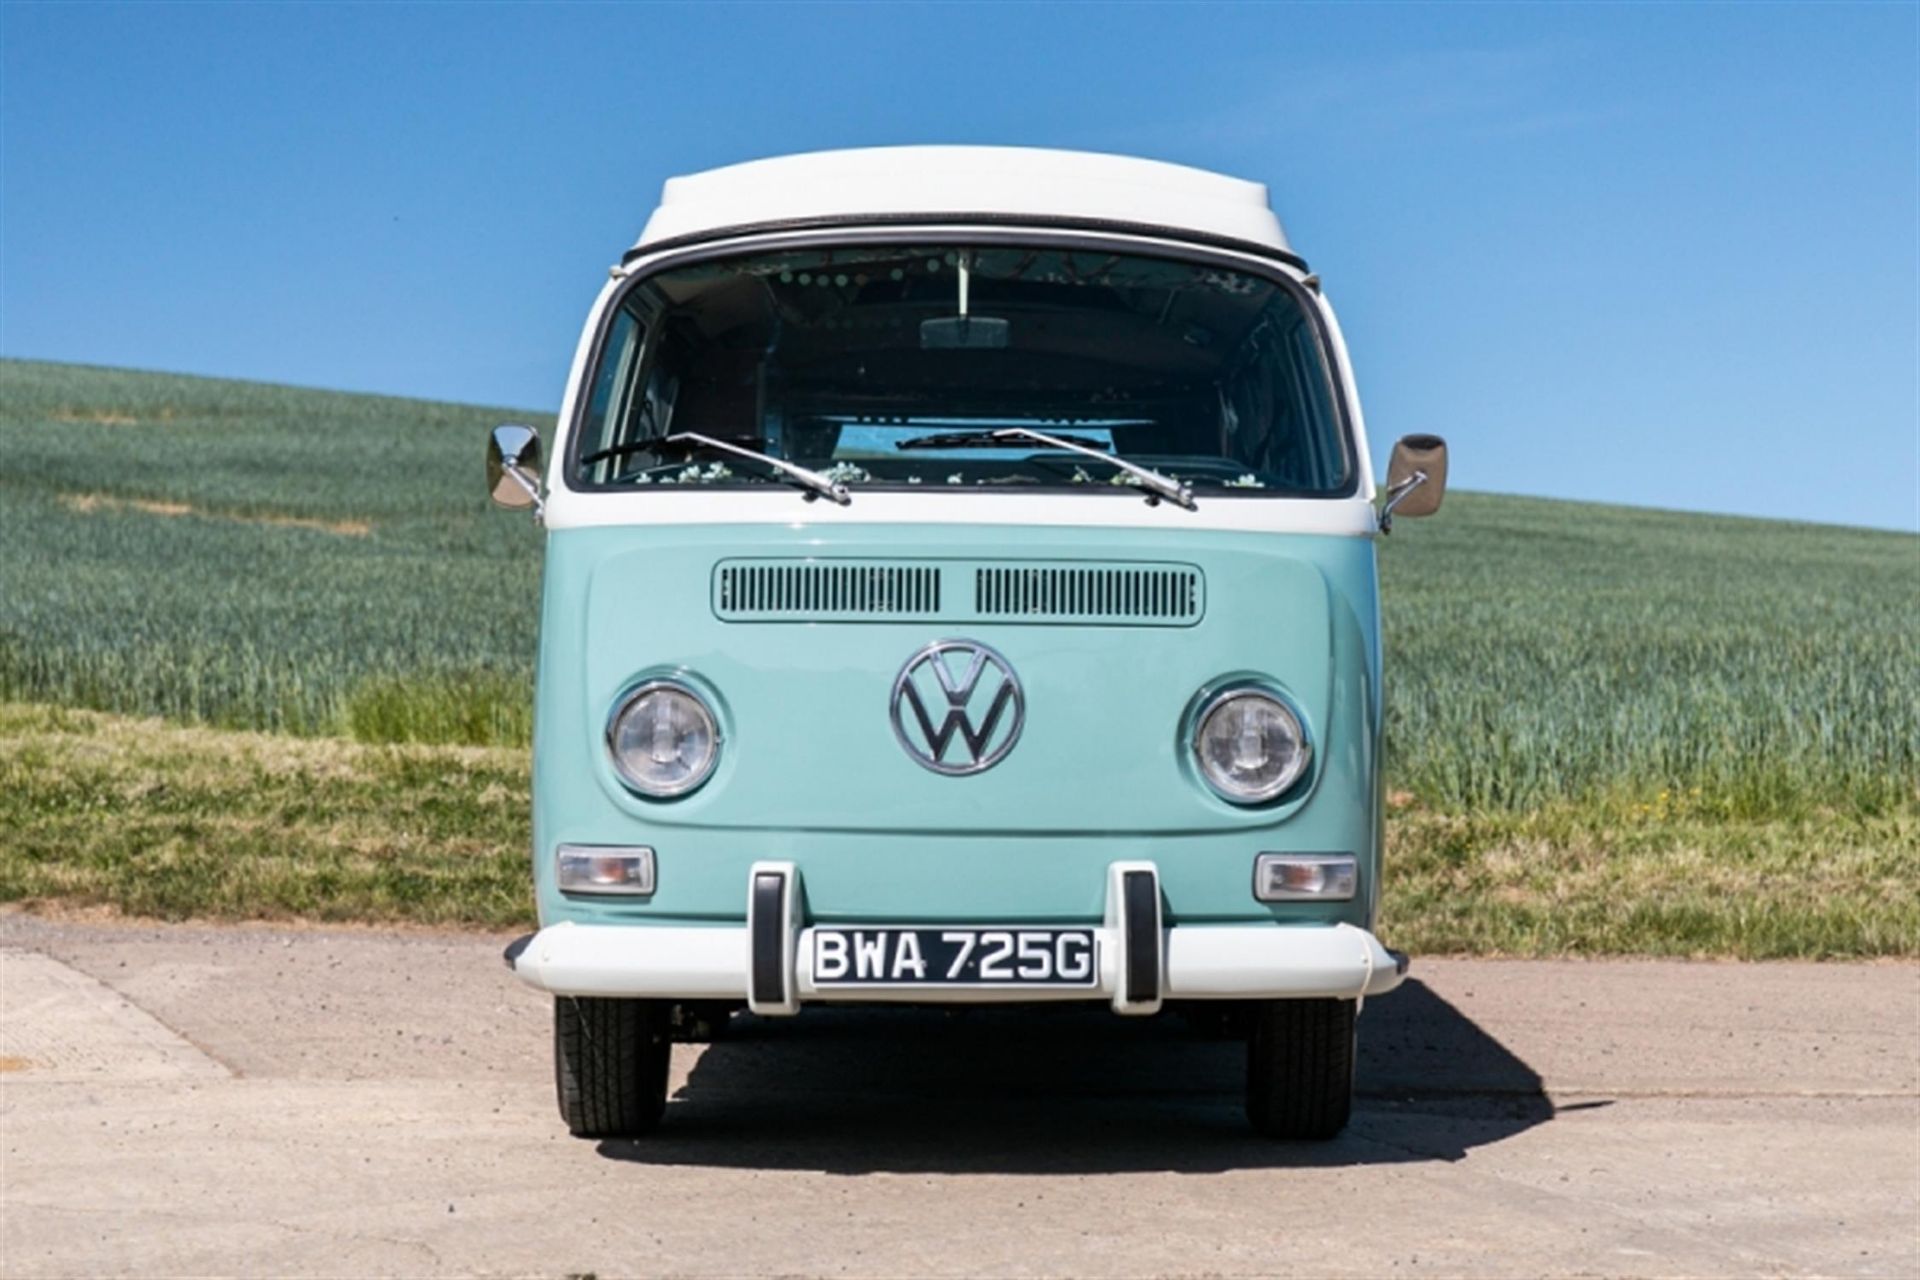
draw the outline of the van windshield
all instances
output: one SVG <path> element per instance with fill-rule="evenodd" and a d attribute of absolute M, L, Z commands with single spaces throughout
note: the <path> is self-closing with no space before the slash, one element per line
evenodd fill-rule
<path fill-rule="evenodd" d="M 572 482 L 583 488 L 622 489 L 653 485 L 765 485 L 776 479 L 765 464 L 669 437 L 695 432 L 815 469 L 852 489 L 918 486 L 1115 491 L 1140 480 L 1100 457 L 987 433 L 1023 427 L 1082 444 L 1186 483 L 1198 494 L 1333 496 L 1351 491 L 1352 465 L 1317 331 L 1292 291 L 1268 278 L 1210 265 L 1057 246 L 993 244 L 803 248 L 707 261 L 650 275 L 626 292 L 604 336 L 572 447 Z"/>

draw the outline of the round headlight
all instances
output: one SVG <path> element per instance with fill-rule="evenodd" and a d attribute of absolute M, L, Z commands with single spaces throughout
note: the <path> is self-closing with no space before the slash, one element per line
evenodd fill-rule
<path fill-rule="evenodd" d="M 645 795 L 662 798 L 680 796 L 698 787 L 710 775 L 717 761 L 719 734 L 715 718 L 701 699 L 688 689 L 675 683 L 657 681 L 644 684 L 630 692 L 619 706 L 607 728 L 608 744 L 616 770 L 628 785 Z"/>
<path fill-rule="evenodd" d="M 1205 707 L 1197 720 L 1193 748 L 1202 776 L 1216 792 L 1229 801 L 1241 804 L 1263 803 L 1284 794 L 1301 778 L 1310 763 L 1311 750 L 1298 716 L 1280 699 L 1259 691 L 1242 689 L 1223 692 Z"/>

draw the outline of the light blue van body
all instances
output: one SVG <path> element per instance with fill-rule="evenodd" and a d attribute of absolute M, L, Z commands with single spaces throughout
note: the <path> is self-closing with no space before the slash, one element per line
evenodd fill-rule
<path fill-rule="evenodd" d="M 808 1004 L 1104 1002 L 1122 1016 L 1179 1012 L 1246 1033 L 1250 1114 L 1263 1133 L 1329 1135 L 1346 1122 L 1359 1007 L 1402 982 L 1410 961 L 1374 935 L 1382 875 L 1382 654 L 1375 544 L 1394 514 L 1430 514 L 1445 488 L 1445 442 L 1406 436 L 1377 488 L 1345 342 L 1319 279 L 1292 250 L 1260 184 L 1149 160 L 1011 148 L 929 147 L 784 156 L 673 179 L 636 247 L 613 269 L 582 331 L 549 465 L 532 428 L 499 427 L 488 454 L 494 500 L 544 518 L 546 543 L 534 731 L 532 876 L 541 928 L 507 949 L 516 976 L 555 997 L 562 1105 L 575 1132 L 626 1132 L 659 1116 L 628 1105 L 663 1088 L 662 1028 L 722 1024 L 736 1011 L 791 1017 Z M 651 1066 L 598 1062 L 596 1046 L 639 1035 Z"/>
<path fill-rule="evenodd" d="M 909 525 L 660 525 L 558 529 L 547 537 L 534 750 L 534 875 L 541 924 L 742 925 L 749 867 L 770 858 L 801 867 L 809 922 L 1099 923 L 1105 910 L 1106 868 L 1118 859 L 1157 864 L 1167 924 L 1374 925 L 1381 852 L 1381 652 L 1374 546 L 1370 537 L 1151 528 L 1030 527 L 939 523 L 937 505 L 965 495 L 929 495 L 929 522 Z M 926 565 L 963 584 L 980 567 L 1190 566 L 1204 582 L 1197 618 L 1096 616 L 1031 621 L 978 615 L 969 590 L 943 593 L 963 605 L 908 619 L 722 620 L 714 603 L 720 566 L 743 561 L 835 566 Z M 973 777 L 946 777 L 918 766 L 897 744 L 888 722 L 891 682 L 905 660 L 927 642 L 955 636 L 992 646 L 1016 667 L 1026 687 L 1026 728 L 1006 763 Z M 1301 713 L 1315 749 L 1310 778 L 1278 806 L 1237 807 L 1201 784 L 1189 747 L 1201 691 L 1247 677 L 1281 690 Z M 714 775 L 693 794 L 664 802 L 635 796 L 613 771 L 603 733 L 622 692 L 658 675 L 682 680 L 708 697 L 724 743 Z M 1271 851 L 1358 854 L 1361 881 L 1351 901 L 1260 903 L 1250 890 L 1254 856 Z M 646 899 L 565 895 L 555 886 L 554 851 L 561 845 L 645 845 L 657 851 L 657 889 Z"/>

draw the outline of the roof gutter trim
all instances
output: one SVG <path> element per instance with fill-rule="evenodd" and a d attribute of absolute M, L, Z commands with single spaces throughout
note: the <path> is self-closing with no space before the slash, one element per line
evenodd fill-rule
<path fill-rule="evenodd" d="M 1254 241 L 1170 225 L 1088 217 L 1028 214 L 999 214 L 975 211 L 946 213 L 872 214 L 827 215 L 736 224 L 634 245 L 623 256 L 612 274 L 623 277 L 637 259 L 707 243 L 761 235 L 858 227 L 895 228 L 899 227 L 973 225 L 993 227 L 1023 226 L 1052 230 L 1078 230 L 1171 239 L 1268 258 L 1306 272 L 1307 260 L 1288 250 Z"/>

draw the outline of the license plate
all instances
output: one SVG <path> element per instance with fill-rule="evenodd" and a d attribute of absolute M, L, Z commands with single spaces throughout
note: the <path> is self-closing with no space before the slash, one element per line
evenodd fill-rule
<path fill-rule="evenodd" d="M 811 931 L 812 973 L 815 986 L 1014 986 L 1094 988 L 1097 976 L 1094 930 L 1086 928 L 1036 929 L 917 927 L 816 928 Z"/>

